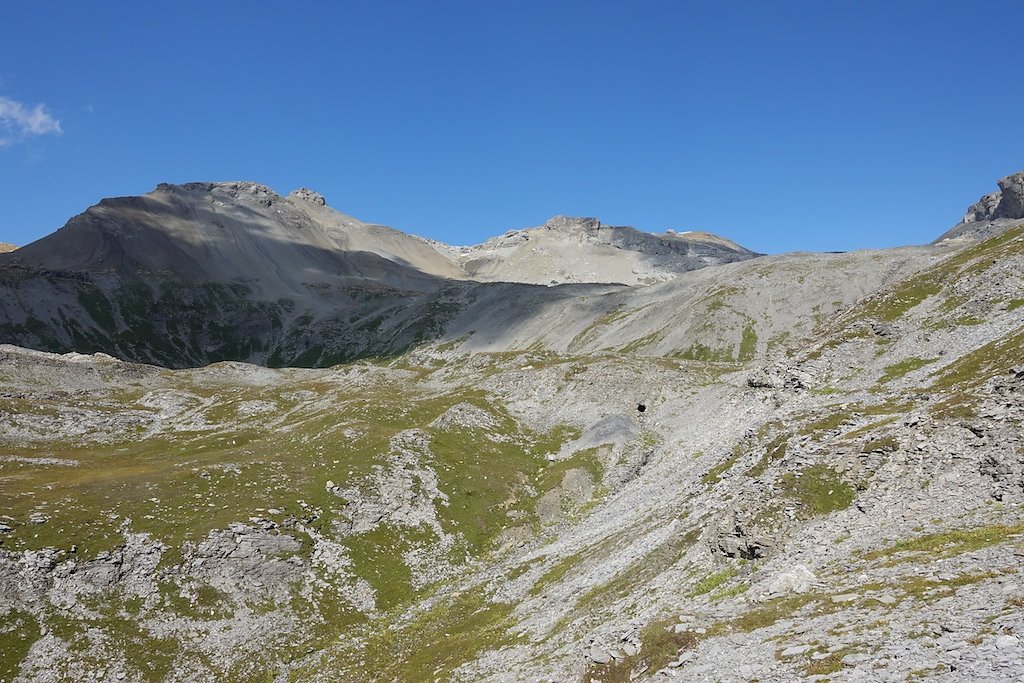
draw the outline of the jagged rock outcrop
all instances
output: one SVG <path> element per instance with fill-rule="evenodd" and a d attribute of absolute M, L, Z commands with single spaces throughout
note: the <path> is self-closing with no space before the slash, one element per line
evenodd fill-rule
<path fill-rule="evenodd" d="M 0 242 L 0 253 L 5 253 L 13 251 L 17 249 L 16 245 L 10 244 L 11 243 Z"/>
<path fill-rule="evenodd" d="M 962 222 L 967 223 L 973 222 L 977 223 L 999 219 L 1024 219 L 1024 171 L 1004 177 L 998 181 L 999 191 L 985 196 L 977 203 L 969 208 Z"/>
<path fill-rule="evenodd" d="M 938 238 L 936 243 L 957 239 L 979 240 L 992 236 L 1024 218 L 1024 170 L 1002 178 L 998 181 L 999 191 L 984 196 L 977 202 L 969 207 L 961 222 Z"/>
<path fill-rule="evenodd" d="M 299 188 L 289 193 L 288 197 L 293 198 L 308 202 L 317 206 L 326 206 L 326 199 L 318 192 L 305 188 Z"/>

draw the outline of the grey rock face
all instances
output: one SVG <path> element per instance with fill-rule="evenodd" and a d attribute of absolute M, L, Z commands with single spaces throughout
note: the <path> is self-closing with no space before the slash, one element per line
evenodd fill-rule
<path fill-rule="evenodd" d="M 789 593 L 796 593 L 801 594 L 806 593 L 812 589 L 816 580 L 814 574 L 803 565 L 797 564 L 790 569 L 782 573 L 769 582 L 768 589 L 768 595 L 781 595 Z"/>
<path fill-rule="evenodd" d="M 1024 218 L 1024 171 L 1004 177 L 998 181 L 999 191 L 986 195 L 968 209 L 961 222 L 966 223 L 980 223 L 1000 219 L 1017 219 Z"/>
<path fill-rule="evenodd" d="M 980 200 L 969 207 L 961 222 L 938 238 L 936 243 L 954 239 L 984 239 L 1000 232 L 1024 217 L 1024 170 L 1002 178 L 998 181 L 999 191 L 983 196 Z"/>
<path fill-rule="evenodd" d="M 326 206 L 326 201 L 322 194 L 307 188 L 298 188 L 289 194 L 290 198 L 301 200 L 319 206 Z"/>
<path fill-rule="evenodd" d="M 591 217 L 576 217 L 560 215 L 552 217 L 541 227 L 551 230 L 570 232 L 577 231 L 592 233 L 599 231 L 602 225 L 599 219 Z"/>
<path fill-rule="evenodd" d="M 993 212 L 993 218 L 1009 218 L 1013 219 L 1024 218 L 1024 172 L 1019 172 L 998 180 L 1000 200 Z"/>
<path fill-rule="evenodd" d="M 969 207 L 961 222 L 964 223 L 974 223 L 987 221 L 993 218 L 1001 199 L 1001 192 L 996 192 L 984 196 L 977 202 Z"/>

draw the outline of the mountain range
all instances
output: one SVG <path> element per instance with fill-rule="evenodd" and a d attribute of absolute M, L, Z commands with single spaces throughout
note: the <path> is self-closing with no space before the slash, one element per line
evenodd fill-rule
<path fill-rule="evenodd" d="M 329 208 L 320 194 L 302 188 L 284 197 L 259 184 L 235 182 L 162 185 L 145 196 L 102 200 L 49 236 L 0 257 L 0 341 L 48 351 L 103 351 L 122 358 L 182 368 L 222 360 L 238 360 L 278 366 L 320 366 L 374 354 L 395 353 L 442 334 L 450 319 L 479 300 L 548 297 L 525 285 L 593 284 L 581 290 L 605 291 L 609 286 L 659 282 L 704 266 L 748 259 L 757 255 L 727 240 L 704 233 L 645 233 L 632 228 L 604 226 L 598 220 L 557 217 L 538 228 L 512 231 L 475 247 L 455 248 L 354 219 Z M 550 299 L 563 300 L 567 293 L 557 291 Z"/>

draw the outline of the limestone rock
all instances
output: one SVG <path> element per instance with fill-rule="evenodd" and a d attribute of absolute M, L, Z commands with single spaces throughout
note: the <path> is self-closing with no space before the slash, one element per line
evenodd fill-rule
<path fill-rule="evenodd" d="M 971 205 L 960 222 L 937 239 L 936 243 L 957 239 L 966 239 L 975 240 L 989 237 L 1000 232 L 1024 217 L 1024 170 L 1002 178 L 998 181 L 999 191 L 984 196 L 977 202 Z"/>
<path fill-rule="evenodd" d="M 841 663 L 845 666 L 854 667 L 870 660 L 872 656 L 862 653 L 853 653 L 844 656 L 841 660 Z"/>
<path fill-rule="evenodd" d="M 1001 635 L 995 639 L 995 647 L 999 650 L 1008 650 L 1016 648 L 1019 644 L 1019 637 L 1012 635 Z"/>
<path fill-rule="evenodd" d="M 780 595 L 788 593 L 806 593 L 812 589 L 816 580 L 815 576 L 805 565 L 796 565 L 780 574 L 768 584 L 768 595 Z"/>
<path fill-rule="evenodd" d="M 317 206 L 326 206 L 326 201 L 322 194 L 307 188 L 298 188 L 287 195 L 291 198 L 310 203 Z"/>

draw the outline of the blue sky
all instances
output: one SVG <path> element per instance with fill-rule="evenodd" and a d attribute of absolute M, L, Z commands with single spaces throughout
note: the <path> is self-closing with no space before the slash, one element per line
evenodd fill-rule
<path fill-rule="evenodd" d="M 698 229 L 720 233 L 758 251 L 841 250 L 928 242 L 951 225 L 977 196 L 994 190 L 996 178 L 1024 168 L 1024 138 L 1017 130 L 1024 97 L 1019 69 L 1024 3 L 910 1 L 593 2 L 282 2 L 66 3 L 44 1 L 7 3 L 0 11 L 0 238 L 21 245 L 47 234 L 102 197 L 145 193 L 161 182 L 244 179 L 260 181 L 283 193 L 302 185 L 318 189 L 338 211 L 460 245 L 514 228 L 537 225 L 553 214 L 587 215 L 652 231 Z"/>

